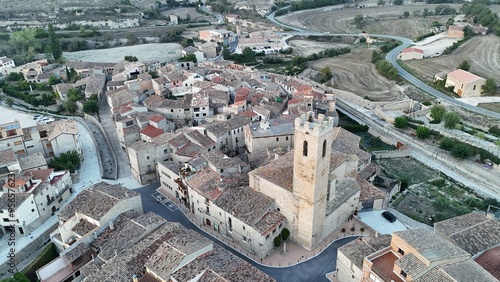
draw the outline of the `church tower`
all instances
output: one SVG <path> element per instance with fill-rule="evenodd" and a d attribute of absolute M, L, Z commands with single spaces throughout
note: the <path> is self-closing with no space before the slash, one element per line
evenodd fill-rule
<path fill-rule="evenodd" d="M 297 210 L 297 217 L 295 221 L 294 232 L 294 240 L 310 251 L 319 243 L 322 236 L 322 231 L 325 221 L 328 184 L 328 179 L 330 171 L 330 163 L 333 134 L 334 122 L 333 118 L 319 114 L 316 120 L 313 112 L 308 112 L 295 120 L 294 153 L 293 176 L 293 195 L 296 200 Z"/>

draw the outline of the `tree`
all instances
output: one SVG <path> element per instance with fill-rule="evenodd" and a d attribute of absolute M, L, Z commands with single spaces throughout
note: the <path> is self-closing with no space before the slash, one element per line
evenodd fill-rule
<path fill-rule="evenodd" d="M 182 61 L 187 62 L 191 62 L 196 63 L 197 61 L 196 55 L 194 54 L 187 54 L 181 58 Z"/>
<path fill-rule="evenodd" d="M 138 60 L 139 59 L 135 56 L 125 56 L 124 59 L 125 61 L 132 62 L 137 62 Z"/>
<path fill-rule="evenodd" d="M 19 81 L 24 79 L 24 77 L 22 73 L 20 72 L 12 72 L 8 74 L 6 78 L 8 82 L 9 81 Z"/>
<path fill-rule="evenodd" d="M 67 91 L 67 96 L 68 100 L 73 101 L 77 101 L 81 99 L 82 98 L 79 90 L 74 88 L 72 88 Z"/>
<path fill-rule="evenodd" d="M 96 94 L 92 94 L 87 101 L 85 101 L 83 105 L 83 109 L 84 113 L 90 114 L 94 114 L 98 113 L 99 110 L 98 99 Z"/>
<path fill-rule="evenodd" d="M 230 60 L 231 58 L 231 51 L 228 49 L 230 48 L 224 47 L 222 51 L 222 55 L 225 60 Z"/>
<path fill-rule="evenodd" d="M 385 1 L 383 0 L 378 0 L 377 3 L 378 6 L 384 6 L 385 5 Z"/>
<path fill-rule="evenodd" d="M 424 8 L 422 15 L 424 17 L 426 17 L 430 15 L 429 9 L 428 8 Z"/>
<path fill-rule="evenodd" d="M 421 10 L 415 10 L 414 12 L 413 10 L 413 15 L 416 17 L 420 17 L 421 15 Z"/>
<path fill-rule="evenodd" d="M 60 44 L 59 39 L 56 34 L 53 26 L 52 23 L 49 23 L 48 28 L 48 32 L 50 40 L 50 45 L 54 59 L 54 60 L 58 61 L 62 56 L 62 52 Z"/>
<path fill-rule="evenodd" d="M 353 17 L 353 22 L 358 29 L 363 29 L 363 28 L 365 24 L 364 18 L 363 15 L 357 14 L 359 15 L 355 15 L 354 19 Z"/>
<path fill-rule="evenodd" d="M 126 35 L 127 40 L 127 44 L 130 45 L 134 45 L 138 43 L 138 38 L 132 33 L 128 32 Z"/>
<path fill-rule="evenodd" d="M 492 79 L 488 78 L 486 81 L 485 85 L 482 86 L 482 95 L 486 96 L 495 94 L 497 90 L 497 86 L 496 82 Z"/>
<path fill-rule="evenodd" d="M 50 85 L 54 85 L 60 83 L 61 83 L 61 79 L 60 78 L 56 78 L 55 75 L 51 75 L 49 78 L 48 83 Z"/>
<path fill-rule="evenodd" d="M 403 0 L 393 0 L 393 4 L 396 5 L 402 5 L 403 4 Z"/>
<path fill-rule="evenodd" d="M 325 83 L 329 81 L 330 81 L 333 76 L 330 67 L 325 67 L 320 71 L 321 75 L 320 81 L 321 83 Z"/>
<path fill-rule="evenodd" d="M 452 138 L 444 137 L 446 138 L 442 138 L 439 143 L 439 148 L 444 149 L 442 150 L 450 151 L 456 143 Z"/>
<path fill-rule="evenodd" d="M 24 62 L 29 62 L 33 60 L 36 54 L 36 50 L 41 48 L 41 44 L 35 39 L 36 31 L 37 30 L 33 29 L 27 28 L 21 31 L 16 31 L 12 33 L 9 39 L 9 44 L 16 52 L 20 54 Z"/>
<path fill-rule="evenodd" d="M 425 126 L 419 125 L 416 130 L 417 137 L 421 139 L 425 139 L 429 137 L 431 133 L 430 129 L 429 128 Z"/>
<path fill-rule="evenodd" d="M 394 126 L 397 128 L 406 128 L 408 126 L 408 122 L 406 117 L 396 117 L 394 121 Z"/>
<path fill-rule="evenodd" d="M 453 156 L 458 158 L 463 159 L 470 157 L 472 155 L 472 151 L 470 147 L 470 146 L 467 145 L 462 143 L 456 143 L 452 148 L 450 151 L 450 152 Z"/>
<path fill-rule="evenodd" d="M 431 114 L 430 114 L 434 121 L 439 122 L 441 122 L 442 119 L 444 114 L 446 113 L 446 110 L 444 106 L 438 105 L 436 105 L 431 108 Z"/>
<path fill-rule="evenodd" d="M 77 106 L 75 102 L 71 100 L 67 100 L 69 101 L 65 101 L 63 105 L 66 112 L 71 113 L 75 113 L 77 109 Z"/>
<path fill-rule="evenodd" d="M 464 60 L 465 61 L 462 61 L 458 67 L 460 69 L 467 71 L 470 69 L 470 65 L 468 61 Z"/>
<path fill-rule="evenodd" d="M 71 69 L 66 68 L 66 78 L 68 82 L 72 82 L 72 83 L 77 81 L 78 79 L 79 81 L 79 76 L 75 69 L 73 68 L 69 68 Z"/>
<path fill-rule="evenodd" d="M 404 11 L 403 16 L 404 18 L 408 18 L 410 14 L 409 11 Z"/>
<path fill-rule="evenodd" d="M 281 231 L 281 236 L 283 241 L 286 241 L 290 234 L 290 232 L 287 228 L 283 228 L 282 233 Z"/>
<path fill-rule="evenodd" d="M 447 129 L 453 128 L 460 122 L 460 118 L 458 114 L 454 112 L 446 112 L 443 116 L 444 124 L 445 128 L 449 128 Z"/>
<path fill-rule="evenodd" d="M 242 52 L 242 55 L 244 62 L 254 62 L 255 60 L 255 55 L 254 51 L 250 48 L 249 47 L 245 47 Z"/>
<path fill-rule="evenodd" d="M 80 168 L 81 160 L 80 156 L 75 150 L 64 153 L 62 153 L 59 157 L 55 157 L 50 161 L 49 166 L 49 167 L 53 168 L 57 171 L 64 170 L 68 170 L 73 173 L 76 169 Z"/>

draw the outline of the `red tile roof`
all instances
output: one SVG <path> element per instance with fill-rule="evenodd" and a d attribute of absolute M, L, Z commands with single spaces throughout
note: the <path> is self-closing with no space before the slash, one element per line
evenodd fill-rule
<path fill-rule="evenodd" d="M 483 268 L 496 278 L 500 280 L 500 246 L 499 246 L 486 251 L 485 252 L 475 259 L 476 263 L 477 263 Z"/>
<path fill-rule="evenodd" d="M 412 47 L 413 48 L 407 48 L 402 50 L 403 53 L 414 52 L 420 53 L 422 54 L 425 52 L 421 49 L 420 49 Z"/>
<path fill-rule="evenodd" d="M 152 116 L 149 120 L 153 122 L 157 123 L 165 119 L 163 116 L 155 115 L 156 116 Z"/>
<path fill-rule="evenodd" d="M 449 26 L 448 30 L 451 31 L 462 31 L 464 27 L 465 26 Z"/>
<path fill-rule="evenodd" d="M 242 115 L 243 115 L 249 118 L 251 118 L 257 115 L 257 114 L 252 111 L 248 111 L 248 110 L 239 114 Z"/>
<path fill-rule="evenodd" d="M 456 70 L 447 74 L 448 79 L 449 78 L 452 78 L 459 81 L 464 83 L 468 83 L 476 81 L 484 78 L 482 78 L 476 75 L 469 72 L 465 71 L 461 69 L 457 69 L 459 70 Z"/>
<path fill-rule="evenodd" d="M 140 133 L 145 135 L 151 138 L 153 138 L 162 134 L 163 132 L 164 134 L 163 130 L 157 128 L 150 125 L 148 125 L 148 126 L 141 130 Z"/>
<path fill-rule="evenodd" d="M 41 169 L 39 170 L 34 170 L 26 171 L 24 174 L 24 176 L 31 176 L 35 179 L 39 179 L 44 181 L 48 180 L 47 179 L 54 170 L 55 169 Z"/>
<path fill-rule="evenodd" d="M 217 83 L 221 83 L 225 80 L 224 78 L 219 76 L 215 76 L 212 80 L 212 82 Z"/>

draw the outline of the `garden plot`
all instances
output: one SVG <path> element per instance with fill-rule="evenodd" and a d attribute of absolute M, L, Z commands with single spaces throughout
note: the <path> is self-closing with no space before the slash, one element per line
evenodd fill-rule
<path fill-rule="evenodd" d="M 431 169 L 411 158 L 397 158 L 395 159 L 382 159 L 377 161 L 383 168 L 382 173 L 387 176 L 407 182 L 409 186 L 404 192 L 393 199 L 393 205 L 395 209 L 412 218 L 421 222 L 431 225 L 435 222 L 471 212 L 474 209 L 484 210 L 490 201 L 477 197 L 472 191 L 451 181 L 440 175 L 440 173 Z"/>
<path fill-rule="evenodd" d="M 337 48 L 350 47 L 349 44 L 338 43 L 326 42 L 322 42 L 307 40 L 293 39 L 295 40 L 290 40 L 287 44 L 294 49 L 294 54 L 301 56 L 306 57 L 314 53 L 317 53 L 324 50 L 333 48 Z"/>

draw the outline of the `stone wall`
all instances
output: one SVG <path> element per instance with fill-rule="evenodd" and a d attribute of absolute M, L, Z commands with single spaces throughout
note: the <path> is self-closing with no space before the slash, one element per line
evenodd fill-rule
<path fill-rule="evenodd" d="M 112 180 L 116 180 L 118 175 L 118 167 L 117 158 L 112 146 L 102 126 L 98 120 L 93 116 L 86 114 L 84 114 L 84 118 L 97 126 L 103 135 L 109 147 L 113 157 L 114 163 L 114 179 Z M 101 177 L 105 178 L 103 176 L 102 161 L 100 157 L 99 156 L 99 161 L 101 168 L 100 167 Z M 93 137 L 93 139 L 95 143 L 95 139 Z M 98 148 L 97 146 L 96 144 L 96 148 Z M 89 132 L 91 132 L 90 129 Z"/>
<path fill-rule="evenodd" d="M 373 151 L 372 153 L 377 159 L 392 158 L 396 158 L 407 157 L 411 156 L 411 150 L 409 149 L 405 150 L 400 150 L 402 151 L 396 150 L 390 151 L 386 150 L 382 151 Z"/>

